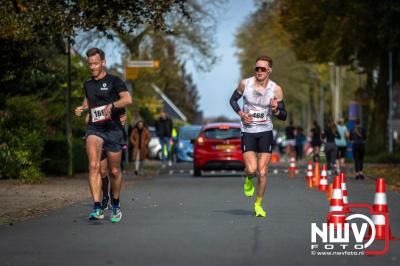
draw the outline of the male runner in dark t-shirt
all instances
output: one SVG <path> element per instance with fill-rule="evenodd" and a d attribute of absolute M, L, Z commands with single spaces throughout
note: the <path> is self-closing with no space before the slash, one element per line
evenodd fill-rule
<path fill-rule="evenodd" d="M 86 142 L 86 146 L 89 162 L 89 183 L 94 203 L 94 208 L 88 218 L 93 220 L 105 218 L 101 206 L 101 187 L 100 162 L 102 150 L 106 151 L 112 185 L 112 213 L 110 219 L 113 222 L 119 222 L 122 217 L 119 201 L 120 195 L 122 176 L 120 166 L 123 145 L 125 144 L 124 137 L 124 132 L 119 120 L 119 113 L 115 110 L 124 108 L 132 103 L 131 97 L 123 81 L 116 76 L 107 73 L 104 69 L 106 62 L 104 53 L 101 49 L 95 48 L 91 48 L 86 53 L 88 60 L 89 67 L 92 77 L 84 83 L 85 94 L 85 98 L 81 106 L 77 107 L 75 110 L 76 115 L 80 116 L 82 112 L 87 110 L 89 113 L 89 120 L 85 138 Z"/>

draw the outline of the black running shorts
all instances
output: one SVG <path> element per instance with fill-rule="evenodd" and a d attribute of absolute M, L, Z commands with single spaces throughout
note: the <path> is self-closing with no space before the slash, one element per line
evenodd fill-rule
<path fill-rule="evenodd" d="M 273 145 L 273 135 L 272 131 L 266 131 L 262 132 L 256 133 L 251 133 L 241 132 L 241 144 L 242 152 L 244 153 L 248 151 L 252 151 L 258 153 L 272 153 Z"/>
<path fill-rule="evenodd" d="M 337 149 L 338 150 L 337 155 L 337 159 L 345 158 L 346 157 L 347 147 L 345 146 L 338 146 Z"/>
<path fill-rule="evenodd" d="M 88 128 L 86 131 L 85 138 L 86 138 L 91 135 L 94 135 L 99 137 L 103 139 L 104 143 L 103 144 L 103 148 L 102 153 L 105 152 L 105 153 L 110 152 L 118 152 L 122 151 L 123 147 L 125 144 L 124 136 L 124 132 L 121 129 L 117 128 L 110 130 L 102 130 L 98 129 Z"/>

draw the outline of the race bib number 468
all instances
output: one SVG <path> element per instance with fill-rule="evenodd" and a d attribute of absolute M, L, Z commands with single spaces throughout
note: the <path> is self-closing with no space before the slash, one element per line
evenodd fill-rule
<path fill-rule="evenodd" d="M 250 112 L 249 112 L 253 119 L 253 122 L 256 123 L 266 123 L 267 119 L 267 115 L 268 111 L 267 109 L 262 109 L 264 110 L 250 110 Z"/>
<path fill-rule="evenodd" d="M 106 106 L 107 105 L 103 105 L 103 106 L 96 107 L 91 109 L 91 114 L 92 122 L 94 123 L 110 119 L 110 117 L 108 114 L 107 116 L 104 114 L 104 110 Z"/>

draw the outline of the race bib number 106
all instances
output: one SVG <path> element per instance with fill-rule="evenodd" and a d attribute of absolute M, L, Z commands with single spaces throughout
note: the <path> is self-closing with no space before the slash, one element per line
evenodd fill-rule
<path fill-rule="evenodd" d="M 91 109 L 91 114 L 92 122 L 94 123 L 110 119 L 110 116 L 108 115 L 104 115 L 104 110 L 106 106 L 105 104 L 104 106 L 102 106 L 96 107 Z"/>

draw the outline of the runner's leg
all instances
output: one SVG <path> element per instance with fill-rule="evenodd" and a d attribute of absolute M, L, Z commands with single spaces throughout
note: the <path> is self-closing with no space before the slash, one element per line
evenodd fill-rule
<path fill-rule="evenodd" d="M 101 152 L 103 141 L 100 137 L 93 135 L 89 135 L 86 139 L 86 148 L 89 161 L 89 183 L 92 195 L 93 201 L 96 202 L 100 202 L 101 196 L 101 187 L 100 164 L 100 160 Z"/>
<path fill-rule="evenodd" d="M 246 180 L 244 184 L 244 192 L 245 196 L 250 197 L 254 195 L 255 188 L 254 187 L 253 180 L 255 176 L 256 178 L 257 166 L 257 156 L 256 152 L 252 151 L 248 151 L 243 154 L 244 162 L 245 162 Z"/>
<path fill-rule="evenodd" d="M 259 153 L 257 162 L 258 168 L 258 177 L 257 190 L 256 194 L 258 198 L 263 198 L 266 189 L 267 179 L 268 166 L 270 162 L 271 158 L 271 153 Z"/>
<path fill-rule="evenodd" d="M 107 157 L 105 152 L 103 150 L 100 165 L 100 171 L 102 179 L 101 178 L 102 184 L 102 209 L 104 210 L 108 208 L 108 204 L 110 196 L 109 193 L 109 187 L 108 168 Z"/>
<path fill-rule="evenodd" d="M 114 199 L 119 199 L 120 195 L 121 186 L 122 180 L 122 173 L 120 167 L 120 163 L 122 156 L 122 151 L 118 152 L 109 152 L 107 153 L 111 179 L 112 189 L 112 191 Z"/>
<path fill-rule="evenodd" d="M 90 215 L 90 219 L 100 219 L 105 218 L 101 209 L 101 184 L 100 165 L 100 161 L 103 141 L 100 137 L 93 135 L 89 135 L 86 139 L 86 149 L 89 161 L 89 185 L 94 203 L 94 211 Z"/>
<path fill-rule="evenodd" d="M 111 182 L 112 186 L 112 213 L 110 217 L 111 222 L 115 223 L 120 221 L 122 217 L 122 213 L 120 209 L 120 195 L 122 179 L 122 174 L 120 166 L 121 159 L 123 150 L 118 152 L 108 152 L 107 154 L 109 167 L 110 169 Z"/>

